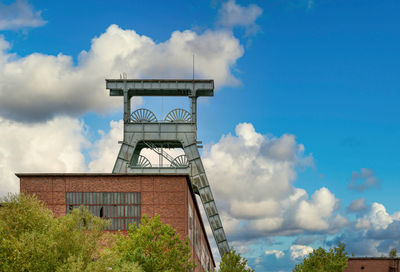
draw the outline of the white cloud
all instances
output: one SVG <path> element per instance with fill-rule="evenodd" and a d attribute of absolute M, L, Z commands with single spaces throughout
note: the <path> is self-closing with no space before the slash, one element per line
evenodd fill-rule
<path fill-rule="evenodd" d="M 360 192 L 362 192 L 368 189 L 372 188 L 376 188 L 380 185 L 380 181 L 376 176 L 373 170 L 368 168 L 361 168 L 361 169 L 360 173 L 356 172 L 352 172 L 351 180 L 348 186 L 348 189 L 353 190 Z"/>
<path fill-rule="evenodd" d="M 107 134 L 103 131 L 99 131 L 101 138 L 93 144 L 89 153 L 91 160 L 88 166 L 90 172 L 95 172 L 100 173 L 104 172 L 107 173 L 112 172 L 113 167 L 119 151 L 120 146 L 117 142 L 123 139 L 123 124 L 122 120 L 118 121 L 110 121 L 110 130 Z"/>
<path fill-rule="evenodd" d="M 88 144 L 85 138 L 85 130 L 83 124 L 77 120 L 66 117 L 59 117 L 43 123 L 27 125 L 22 123 L 6 120 L 0 118 L 0 137 L 1 141 L 0 148 L 0 196 L 10 192 L 19 192 L 19 187 L 18 178 L 13 174 L 16 172 L 82 172 L 86 170 L 84 157 L 81 151 Z"/>
<path fill-rule="evenodd" d="M 240 82 L 231 72 L 238 58 L 242 56 L 244 51 L 238 40 L 228 31 L 214 31 L 208 30 L 200 34 L 194 32 L 190 30 L 173 32 L 170 38 L 166 42 L 157 43 L 147 36 L 138 34 L 133 30 L 124 30 L 115 25 L 111 25 L 103 34 L 92 40 L 91 47 L 88 52 L 82 51 L 79 56 L 78 64 L 74 65 L 72 57 L 61 53 L 56 56 L 36 53 L 21 58 L 8 52 L 10 45 L 0 36 L 0 116 L 15 120 L 34 121 L 51 119 L 55 115 L 65 114 L 76 116 L 88 111 L 104 112 L 121 106 L 121 98 L 110 98 L 105 87 L 104 78 L 119 78 L 120 73 L 126 72 L 130 78 L 191 78 L 192 68 L 192 54 L 196 54 L 196 78 L 215 78 L 216 88 L 228 85 L 235 85 Z M 140 104 L 140 99 L 135 101 Z"/>
<path fill-rule="evenodd" d="M 2 139 L 0 143 L 0 196 L 4 195 L 9 192 L 19 192 L 19 186 L 18 180 L 14 173 L 19 172 L 101 172 L 109 173 L 111 172 L 120 147 L 117 141 L 122 140 L 123 129 L 123 125 L 122 121 L 110 121 L 110 128 L 108 132 L 98 131 L 100 138 L 92 144 L 86 140 L 86 128 L 84 124 L 76 119 L 65 117 L 57 117 L 44 123 L 27 124 L 0 118 L 0 138 Z M 87 167 L 83 153 L 86 149 L 88 151 L 90 160 Z"/>
<path fill-rule="evenodd" d="M 263 11 L 258 5 L 252 4 L 246 7 L 238 5 L 234 0 L 230 0 L 224 3 L 219 11 L 219 18 L 218 23 L 225 27 L 232 28 L 238 26 L 244 27 L 246 30 L 246 34 L 249 35 L 255 34 L 259 30 L 259 26 L 255 22 L 260 15 L 261 15 Z"/>
<path fill-rule="evenodd" d="M 331 216 L 336 206 L 338 201 L 332 193 L 328 189 L 324 187 L 314 193 L 312 197 L 311 201 L 303 200 L 299 202 L 299 206 L 296 212 L 296 221 L 299 227 L 309 230 L 313 230 L 317 231 L 329 229 L 329 223 L 327 219 Z"/>
<path fill-rule="evenodd" d="M 387 226 L 393 222 L 393 218 L 388 214 L 385 207 L 381 204 L 374 202 L 371 206 L 370 212 L 366 215 L 365 215 L 364 219 L 368 219 L 368 220 L 373 228 L 378 229 L 383 229 L 387 228 Z"/>
<path fill-rule="evenodd" d="M 269 200 L 269 202 L 291 194 L 293 189 L 291 183 L 294 179 L 296 175 L 294 168 L 297 159 L 290 158 L 281 160 L 277 160 L 274 153 L 269 153 L 269 150 L 281 145 L 281 141 L 288 137 L 295 142 L 294 135 L 289 135 L 278 138 L 270 138 L 257 133 L 252 125 L 247 123 L 243 123 L 236 126 L 236 136 L 229 135 L 223 136 L 217 144 L 213 145 L 203 153 L 205 167 L 210 178 L 213 183 L 213 189 L 223 200 L 226 196 L 235 201 L 246 201 L 251 209 L 251 203 Z M 238 216 L 248 217 L 247 212 L 239 212 L 232 209 L 230 210 Z M 296 153 L 297 150 L 292 150 Z"/>
<path fill-rule="evenodd" d="M 296 168 L 303 160 L 307 161 L 307 165 L 312 165 L 312 157 L 304 154 L 304 146 L 297 143 L 293 135 L 283 135 L 279 138 L 258 134 L 251 124 L 239 124 L 236 129 L 236 135 L 223 136 L 219 142 L 207 148 L 203 160 L 206 166 L 216 201 L 220 208 L 221 219 L 231 244 L 242 253 L 252 254 L 255 238 L 262 239 L 276 235 L 289 235 L 317 233 L 326 234 L 333 234 L 344 227 L 350 226 L 345 232 L 347 236 L 342 237 L 337 241 L 344 241 L 352 253 L 359 255 L 370 255 L 377 256 L 381 254 L 386 254 L 385 249 L 398 246 L 393 239 L 397 239 L 400 227 L 400 212 L 390 215 L 382 204 L 376 203 L 366 207 L 365 200 L 356 201 L 354 210 L 362 209 L 353 225 L 349 225 L 349 220 L 342 215 L 335 212 L 338 208 L 338 199 L 325 187 L 315 191 L 310 197 L 304 189 L 296 188 L 292 184 L 296 176 Z M 92 146 L 90 170 L 97 167 L 113 165 L 118 147 L 115 143 L 122 138 L 122 122 L 110 122 L 111 131 L 107 133 L 102 133 L 102 138 Z M 266 256 L 270 255 L 281 260 L 287 259 L 291 261 L 297 261 L 312 252 L 312 247 L 297 242 L 289 248 L 288 254 L 278 250 L 268 250 L 264 252 Z M 279 175 L 290 180 L 264 179 L 268 177 L 275 177 L 273 171 L 294 171 L 291 175 Z M 265 190 L 259 195 L 255 192 L 262 189 L 262 182 L 268 185 L 272 183 L 275 190 L 270 194 Z M 234 165 L 241 160 L 240 171 L 236 172 Z M 274 195 L 274 191 L 284 192 L 278 199 Z M 212 240 L 211 230 L 206 222 L 207 233 Z M 236 186 L 237 190 L 229 191 L 231 186 Z M 222 177 L 214 175 L 220 172 L 224 173 Z M 281 189 L 280 186 L 289 187 L 287 191 Z M 253 184 L 258 185 L 257 190 L 252 189 Z M 251 162 L 255 163 L 255 168 L 250 168 Z M 247 174 L 236 178 L 240 172 Z M 263 169 L 268 169 L 268 175 L 265 174 Z M 216 169 L 209 171 L 210 166 Z M 206 218 L 202 207 L 203 218 Z M 144 154 L 150 158 L 151 154 Z"/>
<path fill-rule="evenodd" d="M 0 30 L 12 30 L 29 27 L 38 27 L 47 23 L 41 16 L 41 11 L 34 11 L 33 7 L 25 0 L 17 0 L 9 5 L 0 3 Z"/>
<path fill-rule="evenodd" d="M 301 245 L 293 245 L 291 246 L 290 247 L 290 254 L 292 259 L 294 260 L 298 259 L 303 258 L 309 254 L 309 253 L 313 252 L 313 248 L 309 246 Z"/>
<path fill-rule="evenodd" d="M 397 212 L 392 215 L 388 214 L 384 205 L 376 202 L 374 202 L 368 207 L 367 205 L 364 209 L 365 212 L 360 216 L 358 217 L 354 223 L 355 230 L 384 230 L 388 228 L 388 226 L 399 219 L 399 212 Z M 365 201 L 363 204 L 365 205 Z"/>
<path fill-rule="evenodd" d="M 368 208 L 366 204 L 365 203 L 365 198 L 361 198 L 359 199 L 355 199 L 352 201 L 347 209 L 348 212 L 360 212 L 364 211 Z"/>
<path fill-rule="evenodd" d="M 274 256 L 278 259 L 284 256 L 286 254 L 282 251 L 278 250 L 266 250 L 265 253 L 267 255 L 276 255 Z"/>
<path fill-rule="evenodd" d="M 399 219 L 400 212 L 394 212 L 393 214 L 389 214 L 383 204 L 375 202 L 370 205 L 366 205 L 363 200 L 363 211 L 357 212 L 355 221 L 344 230 L 343 234 L 335 239 L 335 241 L 341 241 L 345 243 L 348 248 L 348 252 L 354 253 L 357 256 L 374 256 L 387 255 L 391 248 L 398 248 L 400 245 L 400 223 Z"/>
<path fill-rule="evenodd" d="M 370 221 L 366 218 L 357 218 L 355 223 L 355 227 L 357 230 L 368 229 L 372 226 L 371 225 Z"/>
<path fill-rule="evenodd" d="M 303 145 L 297 143 L 294 135 L 285 134 L 278 138 L 257 133 L 252 125 L 247 123 L 243 123 L 236 126 L 236 136 L 229 134 L 224 136 L 215 144 L 207 147 L 203 154 L 203 160 L 216 201 L 225 217 L 223 222 L 229 222 L 228 235 L 233 239 L 248 239 L 262 237 L 266 235 L 290 235 L 312 231 L 331 232 L 340 228 L 348 223 L 344 217 L 334 214 L 338 207 L 338 201 L 332 193 L 326 188 L 318 189 L 309 200 L 306 190 L 294 187 L 293 183 L 296 178 L 297 167 L 313 166 L 312 155 L 304 155 L 305 150 Z"/>

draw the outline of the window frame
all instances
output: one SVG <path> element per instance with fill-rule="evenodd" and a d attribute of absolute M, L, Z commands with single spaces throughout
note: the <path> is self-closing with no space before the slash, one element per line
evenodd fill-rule
<path fill-rule="evenodd" d="M 141 192 L 66 192 L 66 215 L 73 209 L 82 206 L 86 206 L 93 215 L 101 217 L 101 210 L 103 215 L 102 218 L 111 220 L 111 223 L 107 230 L 116 230 L 127 231 L 129 225 L 134 223 L 138 226 L 141 216 Z M 90 207 L 99 207 L 99 214 L 94 214 Z M 98 201 L 93 201 L 90 203 L 86 203 L 87 198 L 91 200 L 95 199 Z M 85 199 L 85 194 L 89 195 Z M 107 207 L 113 207 L 108 209 Z"/>

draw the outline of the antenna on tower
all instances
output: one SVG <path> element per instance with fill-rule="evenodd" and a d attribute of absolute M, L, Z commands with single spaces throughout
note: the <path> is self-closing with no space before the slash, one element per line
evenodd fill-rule
<path fill-rule="evenodd" d="M 193 53 L 192 68 L 192 80 L 194 80 L 194 71 L 195 73 L 194 68 L 195 54 Z"/>

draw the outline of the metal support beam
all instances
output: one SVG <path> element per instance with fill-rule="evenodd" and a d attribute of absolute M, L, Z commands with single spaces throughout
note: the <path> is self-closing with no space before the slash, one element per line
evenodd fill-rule
<path fill-rule="evenodd" d="M 196 124 L 196 132 L 197 130 L 197 97 L 191 97 L 191 105 L 192 123 Z"/>
<path fill-rule="evenodd" d="M 128 92 L 127 84 L 126 80 L 123 82 L 124 86 L 123 90 L 124 104 L 124 123 L 128 123 L 130 119 L 131 109 L 131 102 L 130 104 L 131 97 L 129 97 Z"/>
<path fill-rule="evenodd" d="M 106 89 L 110 89 L 110 96 L 124 96 L 123 92 L 125 88 L 128 89 L 129 96 L 197 96 L 195 97 L 204 96 L 214 96 L 214 80 L 202 80 L 162 79 L 139 80 L 135 79 L 106 79 Z"/>

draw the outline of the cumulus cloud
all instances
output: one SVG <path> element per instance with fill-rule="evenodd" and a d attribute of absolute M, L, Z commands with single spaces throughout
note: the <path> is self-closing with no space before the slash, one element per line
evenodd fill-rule
<path fill-rule="evenodd" d="M 98 131 L 100 138 L 92 143 L 87 140 L 87 127 L 83 122 L 73 118 L 67 117 L 56 117 L 55 119 L 40 123 L 28 124 L 4 119 L 0 118 L 0 169 L 0 197 L 10 192 L 19 192 L 19 187 L 18 178 L 13 174 L 19 172 L 62 172 L 102 172 L 109 173 L 111 172 L 120 148 L 118 141 L 123 139 L 123 125 L 122 120 L 109 122 L 109 132 Z M 153 164 L 158 164 L 158 155 L 151 151 L 145 150 L 140 154 L 144 155 L 151 160 Z M 175 149 L 166 151 L 174 157 L 181 155 L 184 151 Z M 85 152 L 87 152 L 89 161 L 87 165 L 85 161 Z"/>
<path fill-rule="evenodd" d="M 371 206 L 369 213 L 366 214 L 363 218 L 369 221 L 373 229 L 383 229 L 387 228 L 387 226 L 393 222 L 393 218 L 387 213 L 386 208 L 382 204 L 374 202 Z"/>
<path fill-rule="evenodd" d="M 222 5 L 219 11 L 219 18 L 218 23 L 223 26 L 229 28 L 233 28 L 239 26 L 245 28 L 247 35 L 252 35 L 259 31 L 260 27 L 256 23 L 257 18 L 262 14 L 263 10 L 259 6 L 255 4 L 251 4 L 246 7 L 239 5 L 234 0 L 230 0 L 222 4 Z"/>
<path fill-rule="evenodd" d="M 341 235 L 330 241 L 326 242 L 329 246 L 340 241 L 345 243 L 349 252 L 358 256 L 376 256 L 387 255 L 390 249 L 400 247 L 400 212 L 389 214 L 383 204 L 375 202 L 370 205 L 365 204 L 364 200 L 362 200 L 362 205 L 354 205 L 364 207 L 361 211 L 357 211 L 357 216 L 356 220 L 347 226 Z"/>
<path fill-rule="evenodd" d="M 365 202 L 365 198 L 361 198 L 359 199 L 354 199 L 347 208 L 347 212 L 352 213 L 363 212 L 367 210 L 368 208 L 368 207 Z"/>
<path fill-rule="evenodd" d="M 311 201 L 303 200 L 299 202 L 299 206 L 296 215 L 296 220 L 299 226 L 305 229 L 314 230 L 323 230 L 328 229 L 328 222 L 326 219 L 330 217 L 336 206 L 338 201 L 334 196 L 328 189 L 324 187 L 314 193 L 312 197 Z"/>
<path fill-rule="evenodd" d="M 56 117 L 55 119 L 40 123 L 28 124 L 4 119 L 0 117 L 0 197 L 5 195 L 10 192 L 14 193 L 19 191 L 19 185 L 18 178 L 13 174 L 18 172 L 25 173 L 34 172 L 38 173 L 57 172 L 63 173 L 74 172 L 100 172 L 111 173 L 119 149 L 118 140 L 122 140 L 122 121 L 111 121 L 108 133 L 99 130 L 100 138 L 92 143 L 87 140 L 87 127 L 83 122 L 74 118 L 66 117 Z M 88 153 L 89 164 L 86 164 L 84 152 Z"/>
<path fill-rule="evenodd" d="M 278 259 L 281 258 L 286 254 L 282 251 L 278 250 L 266 250 L 265 253 L 267 255 L 276 255 L 274 256 Z"/>
<path fill-rule="evenodd" d="M 88 165 L 89 169 L 89 172 L 94 172 L 101 173 L 103 172 L 108 173 L 112 172 L 113 167 L 119 151 L 120 146 L 117 142 L 123 139 L 123 124 L 122 120 L 118 121 L 110 121 L 110 129 L 108 134 L 101 130 L 97 132 L 102 136 L 93 145 L 89 153 L 91 160 Z"/>
<path fill-rule="evenodd" d="M 293 243 L 293 244 L 304 245 L 308 245 L 312 244 L 316 242 L 323 242 L 325 238 L 325 236 L 323 235 L 301 235 L 303 236 L 298 236 L 294 242 Z"/>
<path fill-rule="evenodd" d="M 41 11 L 34 11 L 33 7 L 25 0 L 16 0 L 16 1 L 8 5 L 0 3 L 0 30 L 14 30 L 22 28 L 33 27 L 38 27 L 47 23 L 41 16 Z"/>
<path fill-rule="evenodd" d="M 10 192 L 19 192 L 19 187 L 18 178 L 13 174 L 16 172 L 82 172 L 86 170 L 84 156 L 81 151 L 88 144 L 85 138 L 85 129 L 83 123 L 75 119 L 64 117 L 59 117 L 52 120 L 42 123 L 28 125 L 21 123 L 0 118 L 0 137 L 1 141 L 0 150 L 0 197 Z"/>
<path fill-rule="evenodd" d="M 294 245 L 290 246 L 290 255 L 293 260 L 295 260 L 303 258 L 309 254 L 309 253 L 313 252 L 313 248 L 309 246 L 301 245 Z"/>
<path fill-rule="evenodd" d="M 295 265 L 299 260 L 298 259 L 294 260 L 291 257 L 290 250 L 289 248 L 286 250 L 272 250 L 270 251 L 282 252 L 282 254 L 278 254 L 279 257 L 276 256 L 276 254 L 265 254 L 265 252 L 260 253 L 257 257 L 246 256 L 249 261 L 249 265 L 257 271 L 265 271 L 266 267 L 268 268 L 268 271 L 275 272 L 291 271 Z"/>
<path fill-rule="evenodd" d="M 173 32 L 167 41 L 158 43 L 144 35 L 140 35 L 133 30 L 125 30 L 115 25 L 111 25 L 103 34 L 93 39 L 89 50 L 80 52 L 77 65 L 73 63 L 72 57 L 61 53 L 56 56 L 36 53 L 23 57 L 10 53 L 10 45 L 0 36 L 0 115 L 9 119 L 27 121 L 41 121 L 50 119 L 54 116 L 62 115 L 77 116 L 88 111 L 104 112 L 121 106 L 120 98 L 110 98 L 105 87 L 104 78 L 119 78 L 120 73 L 126 72 L 130 78 L 191 78 L 192 64 L 192 54 L 196 54 L 196 76 L 200 78 L 215 78 L 216 88 L 228 85 L 235 85 L 240 82 L 231 72 L 238 58 L 242 56 L 244 52 L 239 40 L 235 38 L 231 32 L 222 30 L 216 31 L 208 30 L 202 33 L 198 34 L 190 30 Z"/>
<path fill-rule="evenodd" d="M 236 135 L 229 134 L 222 137 L 217 143 L 207 147 L 203 154 L 203 160 L 212 189 L 225 221 L 229 222 L 229 227 L 226 231 L 230 238 L 242 240 L 263 237 L 267 235 L 291 235 L 308 232 L 329 232 L 342 227 L 347 224 L 347 219 L 335 213 L 338 208 L 338 199 L 326 188 L 318 189 L 310 198 L 305 190 L 293 186 L 298 167 L 313 166 L 312 155 L 305 155 L 305 149 L 303 145 L 297 143 L 294 135 L 287 134 L 277 137 L 257 133 L 252 124 L 242 123 L 236 126 Z"/>
<path fill-rule="evenodd" d="M 357 230 L 371 230 L 369 229 L 375 230 L 386 229 L 388 225 L 389 225 L 393 222 L 394 216 L 390 216 L 387 212 L 385 207 L 382 204 L 374 202 L 371 206 L 367 207 L 368 211 L 363 214 L 363 215 L 358 217 L 355 222 L 354 227 Z"/>
<path fill-rule="evenodd" d="M 351 180 L 348 186 L 349 191 L 350 190 L 354 190 L 360 192 L 362 192 L 368 189 L 373 188 L 377 188 L 379 185 L 380 181 L 376 176 L 373 170 L 371 169 L 365 168 L 361 168 L 361 172 L 353 172 L 351 178 Z"/>

